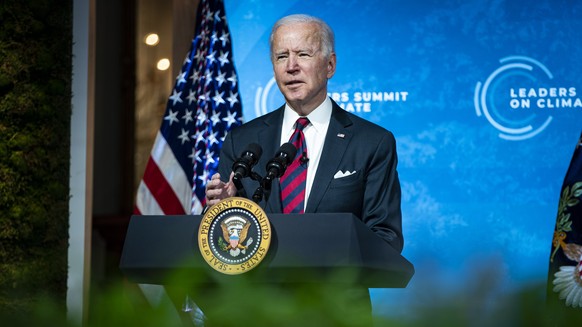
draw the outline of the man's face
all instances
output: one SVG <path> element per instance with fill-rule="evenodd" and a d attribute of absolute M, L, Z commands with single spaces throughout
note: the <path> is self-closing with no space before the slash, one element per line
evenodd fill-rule
<path fill-rule="evenodd" d="M 280 27 L 275 32 L 272 47 L 272 57 L 275 78 L 280 90 L 291 107 L 301 115 L 307 115 L 326 99 L 327 93 L 327 80 L 334 75 L 336 64 L 336 57 L 333 53 L 326 59 L 321 50 L 321 42 L 316 32 L 316 25 L 312 24 L 299 23 Z"/>

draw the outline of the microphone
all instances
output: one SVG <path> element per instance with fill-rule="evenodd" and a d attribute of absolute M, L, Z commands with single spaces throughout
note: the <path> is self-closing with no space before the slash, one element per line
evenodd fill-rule
<path fill-rule="evenodd" d="M 236 160 L 233 164 L 232 169 L 234 173 L 233 181 L 238 182 L 242 179 L 246 177 L 250 176 L 252 168 L 257 163 L 260 158 L 262 154 L 262 150 L 261 146 L 255 143 L 250 143 L 247 147 L 242 153 L 240 158 Z"/>
<path fill-rule="evenodd" d="M 282 176 L 284 173 L 288 165 L 292 162 L 295 157 L 297 153 L 297 148 L 293 144 L 289 143 L 284 143 L 277 152 L 274 158 L 268 161 L 266 166 L 267 174 L 264 178 L 264 182 L 268 184 L 274 179 Z"/>

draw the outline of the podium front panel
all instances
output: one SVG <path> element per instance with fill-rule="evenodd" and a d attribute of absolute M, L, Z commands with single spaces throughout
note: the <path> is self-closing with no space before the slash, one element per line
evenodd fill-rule
<path fill-rule="evenodd" d="M 352 277 L 354 273 L 360 284 L 369 287 L 405 287 L 414 273 L 414 267 L 387 243 L 375 234 L 357 218 L 350 214 L 322 213 L 324 214 L 269 214 L 273 236 L 267 257 L 256 268 L 249 272 L 238 276 L 224 275 L 213 270 L 202 257 L 198 249 L 197 234 L 202 216 L 196 215 L 172 216 L 132 216 L 127 233 L 120 264 L 120 268 L 128 278 L 138 283 L 161 284 L 168 283 L 167 276 L 178 270 L 186 270 L 196 276 L 205 275 L 210 280 L 235 280 L 239 278 L 254 278 L 257 282 L 272 283 L 315 283 L 320 282 L 332 274 L 340 275 L 344 272 Z"/>

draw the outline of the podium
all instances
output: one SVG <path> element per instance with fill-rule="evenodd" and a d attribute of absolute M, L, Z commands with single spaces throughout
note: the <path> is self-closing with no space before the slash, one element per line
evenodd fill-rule
<path fill-rule="evenodd" d="M 269 220 L 271 225 L 272 237 L 268 253 L 263 261 L 255 269 L 240 275 L 224 275 L 209 267 L 198 249 L 197 235 L 202 216 L 196 215 L 172 216 L 131 216 L 120 263 L 120 268 L 127 278 L 136 283 L 166 285 L 171 274 L 177 271 L 194 276 L 203 276 L 208 283 L 234 281 L 243 278 L 252 282 L 273 284 L 318 283 L 331 275 L 338 276 L 350 276 L 350 283 L 356 282 L 360 286 L 371 288 L 405 288 L 414 273 L 413 265 L 373 232 L 360 220 L 351 214 L 345 213 L 322 213 L 318 214 L 269 214 Z"/>

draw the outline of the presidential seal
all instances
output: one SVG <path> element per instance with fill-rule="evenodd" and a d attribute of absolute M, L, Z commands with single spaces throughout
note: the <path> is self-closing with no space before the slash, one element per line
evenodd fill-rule
<path fill-rule="evenodd" d="M 271 241 L 271 228 L 270 223 L 264 211 L 255 203 L 245 198 L 237 197 L 231 197 L 223 200 L 208 209 L 202 219 L 198 232 L 198 243 L 200 251 L 204 259 L 212 268 L 221 273 L 232 275 L 244 273 L 256 267 L 265 257 Z"/>

